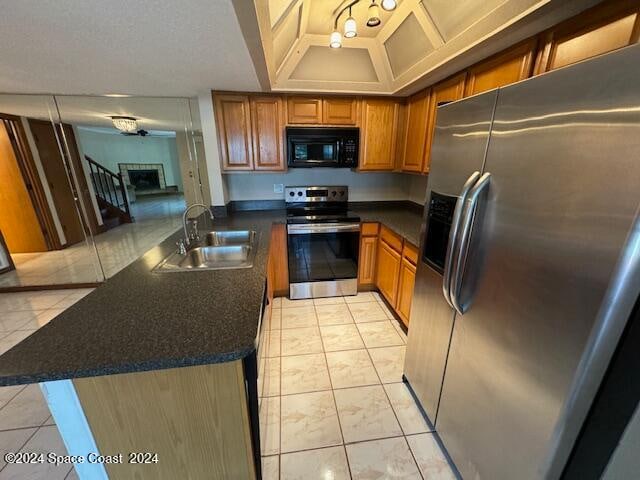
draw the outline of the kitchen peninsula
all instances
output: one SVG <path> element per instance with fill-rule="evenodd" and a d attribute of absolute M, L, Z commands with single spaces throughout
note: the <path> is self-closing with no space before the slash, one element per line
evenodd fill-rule
<path fill-rule="evenodd" d="M 84 464 L 75 466 L 87 478 L 181 478 L 188 471 L 190 478 L 259 478 L 260 454 L 258 416 L 260 360 L 269 344 L 269 314 L 271 306 L 265 283 L 267 279 L 271 225 L 284 222 L 284 210 L 236 212 L 225 218 L 216 218 L 214 228 L 218 230 L 252 229 L 257 232 L 257 251 L 252 268 L 181 273 L 158 273 L 151 270 L 173 250 L 182 232 L 177 232 L 28 338 L 0 357 L 0 385 L 40 383 L 70 455 L 85 455 L 91 451 L 106 455 L 124 454 L 124 464 Z M 412 242 L 418 243 L 421 215 L 415 206 L 366 204 L 353 206 L 364 222 L 383 222 Z M 128 452 L 158 453 L 157 463 L 127 464 Z"/>

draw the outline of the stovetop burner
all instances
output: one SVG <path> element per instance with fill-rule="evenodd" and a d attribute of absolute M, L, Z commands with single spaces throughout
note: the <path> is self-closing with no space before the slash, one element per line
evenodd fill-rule
<path fill-rule="evenodd" d="M 285 188 L 285 198 L 288 224 L 317 223 L 335 223 L 360 222 L 359 217 L 348 211 L 348 187 L 344 186 L 294 186 Z"/>

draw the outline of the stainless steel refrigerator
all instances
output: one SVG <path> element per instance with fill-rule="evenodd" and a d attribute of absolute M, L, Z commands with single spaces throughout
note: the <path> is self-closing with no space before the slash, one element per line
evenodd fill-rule
<path fill-rule="evenodd" d="M 439 107 L 435 135 L 406 356 L 404 374 L 463 478 L 496 480 L 558 478 L 640 289 L 640 227 L 637 219 L 640 196 L 640 46 L 634 46 L 506 87 Z"/>

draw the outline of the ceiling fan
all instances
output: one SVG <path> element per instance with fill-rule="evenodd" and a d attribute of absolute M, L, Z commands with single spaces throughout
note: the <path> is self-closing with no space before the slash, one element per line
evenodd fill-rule
<path fill-rule="evenodd" d="M 149 132 L 143 129 L 139 129 L 139 130 L 131 132 L 127 131 L 123 131 L 119 132 L 123 135 L 128 136 L 139 136 L 144 137 L 150 134 L 149 133 Z M 150 136 L 154 136 L 152 133 Z"/>

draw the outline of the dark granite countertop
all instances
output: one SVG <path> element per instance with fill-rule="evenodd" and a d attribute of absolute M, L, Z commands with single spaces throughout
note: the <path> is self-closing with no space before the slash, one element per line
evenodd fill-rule
<path fill-rule="evenodd" d="M 40 329 L 0 357 L 0 385 L 11 385 L 224 362 L 243 358 L 254 352 L 266 275 L 270 228 L 273 223 L 285 221 L 284 210 L 237 212 L 226 218 L 215 218 L 215 229 L 254 229 L 260 234 L 253 268 L 247 269 L 170 273 L 157 273 L 150 270 L 173 250 L 181 232 L 175 233 Z M 417 210 L 396 204 L 368 206 L 359 204 L 352 209 L 365 221 L 382 222 L 417 245 L 419 237 L 421 217 Z"/>
<path fill-rule="evenodd" d="M 362 222 L 379 222 L 385 225 L 406 239 L 414 245 L 419 247 L 420 234 L 422 218 L 422 206 L 417 204 L 407 205 L 407 202 L 382 202 L 369 205 L 363 204 L 358 204 L 350 208 L 354 212 L 358 214 Z"/>

